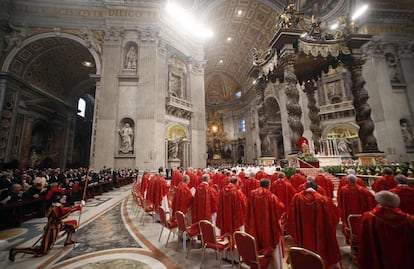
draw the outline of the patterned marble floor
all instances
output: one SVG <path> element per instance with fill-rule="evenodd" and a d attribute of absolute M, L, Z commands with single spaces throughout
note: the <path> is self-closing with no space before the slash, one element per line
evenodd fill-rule
<path fill-rule="evenodd" d="M 104 194 L 88 201 L 82 212 L 76 246 L 63 246 L 64 238 L 60 238 L 50 252 L 45 257 L 34 257 L 30 255 L 17 254 L 15 262 L 6 261 L 6 268 L 14 269 L 23 268 L 96 269 L 130 268 L 145 269 L 151 269 L 200 268 L 201 251 L 199 245 L 192 250 L 188 259 L 185 258 L 186 253 L 177 237 L 171 238 L 167 248 L 165 244 L 168 232 L 164 231 L 159 243 L 158 239 L 161 227 L 153 216 L 144 216 L 144 225 L 140 221 L 140 216 L 136 215 L 131 193 L 131 184 Z M 18 246 L 23 247 L 32 246 L 41 235 L 46 218 L 41 218 L 27 221 L 18 229 L 0 232 L 0 237 L 9 241 L 9 248 Z M 216 258 L 213 251 L 207 251 L 204 268 L 217 268 Z M 350 262 L 349 246 L 343 246 L 341 250 L 344 260 L 344 268 L 353 268 Z M 343 245 L 343 238 L 338 228 L 338 241 Z M 231 263 L 224 261 L 223 268 L 231 268 Z M 286 237 L 286 250 L 292 243 L 290 239 Z M 78 213 L 73 213 L 70 218 L 78 220 Z M 285 263 L 284 268 L 289 268 Z"/>

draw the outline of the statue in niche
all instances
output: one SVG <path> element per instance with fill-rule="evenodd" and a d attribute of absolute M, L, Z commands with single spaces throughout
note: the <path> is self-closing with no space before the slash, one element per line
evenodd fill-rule
<path fill-rule="evenodd" d="M 403 139 L 405 146 L 414 146 L 414 137 L 411 129 L 407 121 L 405 120 L 401 120 L 400 123 L 401 130 Z"/>
<path fill-rule="evenodd" d="M 178 157 L 178 151 L 179 145 L 183 139 L 183 137 L 179 136 L 177 136 L 174 134 L 171 140 L 168 141 L 168 151 L 169 159 L 177 159 Z"/>
<path fill-rule="evenodd" d="M 338 150 L 340 154 L 348 154 L 352 152 L 351 146 L 351 142 L 346 138 L 344 134 L 341 134 L 338 140 L 337 145 Z"/>
<path fill-rule="evenodd" d="M 125 68 L 128 69 L 136 69 L 137 67 L 137 55 L 136 50 L 134 46 L 131 46 L 128 51 L 126 55 L 125 64 Z"/>
<path fill-rule="evenodd" d="M 132 128 L 131 128 L 129 123 L 125 123 L 125 124 L 119 131 L 119 132 L 121 139 L 120 152 L 127 154 L 127 153 L 132 152 L 133 152 L 133 147 L 134 133 Z"/>
<path fill-rule="evenodd" d="M 385 56 L 385 58 L 388 64 L 390 77 L 391 78 L 391 82 L 395 83 L 399 83 L 403 82 L 402 77 L 401 71 L 399 65 L 398 59 L 391 53 L 387 53 Z"/>

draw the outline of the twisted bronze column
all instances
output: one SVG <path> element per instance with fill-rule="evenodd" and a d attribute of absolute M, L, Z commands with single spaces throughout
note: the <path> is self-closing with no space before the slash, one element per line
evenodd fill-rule
<path fill-rule="evenodd" d="M 305 86 L 304 91 L 306 93 L 308 101 L 309 114 L 309 118 L 311 122 L 310 127 L 311 132 L 312 130 L 312 139 L 314 142 L 315 152 L 320 152 L 320 140 L 322 131 L 320 125 L 319 111 L 320 111 L 319 107 L 316 105 L 315 92 L 317 89 L 314 84 L 314 81 L 308 81 L 303 85 Z"/>

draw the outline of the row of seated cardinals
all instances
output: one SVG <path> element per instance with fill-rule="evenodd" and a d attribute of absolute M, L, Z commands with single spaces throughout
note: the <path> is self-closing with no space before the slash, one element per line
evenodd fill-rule
<path fill-rule="evenodd" d="M 370 191 L 364 181 L 355 176 L 355 171 L 349 170 L 348 175 L 340 179 L 339 187 L 336 195 L 337 205 L 333 202 L 334 186 L 331 180 L 322 171 L 314 177 L 303 175 L 300 171 L 288 178 L 280 170 L 269 176 L 262 169 L 256 173 L 250 173 L 248 177 L 243 173 L 235 173 L 231 171 L 213 173 L 207 169 L 203 171 L 188 170 L 183 172 L 176 168 L 173 172 L 169 185 L 161 173 L 153 175 L 145 172 L 140 181 L 134 185 L 134 191 L 145 198 L 152 207 L 162 206 L 172 213 L 170 222 L 174 222 L 175 211 L 180 211 L 191 216 L 191 227 L 198 228 L 197 222 L 204 218 L 211 221 L 220 229 L 222 234 L 231 234 L 237 230 L 244 229 L 256 238 L 259 250 L 267 252 L 276 249 L 279 243 L 283 242 L 283 234 L 289 234 L 293 239 L 295 245 L 302 246 L 318 253 L 324 260 L 328 268 L 341 268 L 341 257 L 336 236 L 336 229 L 340 219 L 342 220 L 342 230 L 348 243 L 350 243 L 347 217 L 352 214 L 363 214 L 360 229 L 371 229 L 371 232 L 360 232 L 372 237 L 372 225 L 378 228 L 374 238 L 367 238 L 361 246 L 358 259 L 360 268 L 391 268 L 386 264 L 401 265 L 392 268 L 414 268 L 413 255 L 400 256 L 405 250 L 414 249 L 414 216 L 414 188 L 407 185 L 407 178 L 402 175 L 394 176 L 390 168 L 383 170 L 383 177 L 376 180 Z M 260 195 L 267 195 L 276 201 L 273 208 L 269 202 L 262 208 L 258 208 Z M 400 236 L 388 238 L 395 231 L 403 232 L 409 240 L 397 240 Z M 393 240 L 404 248 L 397 247 L 399 255 L 390 247 Z M 271 224 L 267 223 L 273 216 L 278 222 Z M 380 221 L 366 220 L 373 216 Z M 374 197 L 373 192 L 377 192 L 378 200 Z M 380 204 L 381 194 L 385 201 Z M 379 249 L 382 256 L 376 255 Z M 369 222 L 371 226 L 362 226 Z M 272 235 L 276 231 L 280 236 Z M 398 204 L 394 201 L 397 196 Z M 381 209 L 388 209 L 386 213 Z M 378 267 L 371 265 L 378 263 Z M 383 226 L 389 222 L 389 226 Z M 387 230 L 390 226 L 392 231 Z"/>

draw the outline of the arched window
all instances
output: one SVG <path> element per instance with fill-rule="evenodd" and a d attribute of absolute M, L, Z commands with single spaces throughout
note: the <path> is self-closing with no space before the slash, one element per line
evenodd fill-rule
<path fill-rule="evenodd" d="M 86 102 L 83 98 L 79 98 L 78 103 L 78 111 L 77 115 L 81 116 L 81 117 L 85 118 L 86 106 Z"/>

